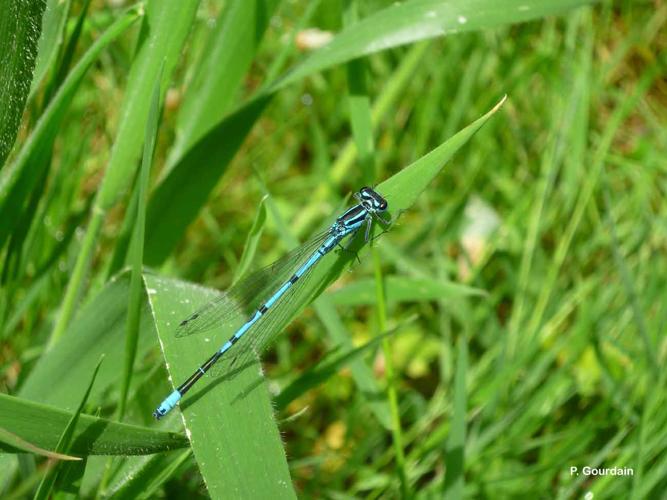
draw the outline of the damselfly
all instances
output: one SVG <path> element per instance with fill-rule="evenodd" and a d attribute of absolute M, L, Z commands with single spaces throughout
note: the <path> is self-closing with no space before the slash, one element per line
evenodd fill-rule
<path fill-rule="evenodd" d="M 365 225 L 365 241 L 369 240 L 374 218 L 386 225 L 391 224 L 382 214 L 388 209 L 387 201 L 370 187 L 364 187 L 354 196 L 359 203 L 349 209 L 336 219 L 329 229 L 299 247 L 269 267 L 252 274 L 223 294 L 181 322 L 177 330 L 177 336 L 184 336 L 210 329 L 226 323 L 230 318 L 239 316 L 239 309 L 252 304 L 251 311 L 245 322 L 237 328 L 234 334 L 184 382 L 173 391 L 152 414 L 158 419 L 167 414 L 192 387 L 202 377 L 221 359 L 232 359 L 226 368 L 239 364 L 239 360 L 259 350 L 266 345 L 274 332 L 272 327 L 278 324 L 277 318 L 297 288 L 297 283 L 301 284 L 320 259 L 330 252 L 346 238 L 354 235 Z M 266 296 L 270 297 L 263 304 L 259 301 Z"/>

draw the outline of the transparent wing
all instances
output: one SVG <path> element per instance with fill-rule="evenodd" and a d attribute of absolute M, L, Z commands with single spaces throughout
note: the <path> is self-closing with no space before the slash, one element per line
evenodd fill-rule
<path fill-rule="evenodd" d="M 289 252 L 281 258 L 268 266 L 252 273 L 231 288 L 203 306 L 181 322 L 177 328 L 176 337 L 183 337 L 203 332 L 219 326 L 239 327 L 247 320 L 247 316 L 259 307 L 262 302 L 268 300 L 273 292 L 279 288 L 291 275 L 323 242 L 330 235 L 330 230 L 326 230 Z"/>
<path fill-rule="evenodd" d="M 290 289 L 230 350 L 225 357 L 213 366 L 209 372 L 214 377 L 225 375 L 232 375 L 254 361 L 272 342 L 280 334 L 302 306 L 308 303 L 312 293 L 304 295 L 302 290 L 307 289 L 309 280 L 313 273 L 311 267 Z"/>
<path fill-rule="evenodd" d="M 314 274 L 315 265 L 306 272 L 290 289 L 234 346 L 209 372 L 213 377 L 225 375 L 231 377 L 250 364 L 254 363 L 256 357 L 260 356 L 267 347 L 283 332 L 285 328 L 304 306 L 309 304 L 325 285 L 321 284 L 314 286 L 310 285 L 311 278 Z M 356 233 L 349 234 L 347 238 L 354 238 Z"/>

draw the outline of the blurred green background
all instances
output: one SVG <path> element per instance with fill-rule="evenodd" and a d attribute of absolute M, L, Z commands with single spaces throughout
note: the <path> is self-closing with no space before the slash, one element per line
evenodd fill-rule
<path fill-rule="evenodd" d="M 667 4 L 663 1 L 506 0 L 442 1 L 151 0 L 138 4 L 116 0 L 15 1 L 0 16 L 0 162 L 0 387 L 0 490 L 5 498 L 39 497 L 302 498 L 661 498 L 667 486 L 667 407 L 665 399 L 667 244 Z M 248 270 L 271 263 L 350 205 L 350 192 L 391 178 L 441 144 L 455 155 L 390 230 L 354 263 L 303 314 L 295 304 L 292 324 L 262 359 L 267 385 L 236 407 L 229 386 L 216 382 L 179 415 L 154 423 L 150 412 L 171 389 L 163 355 L 182 350 L 203 362 L 226 337 L 174 341 L 171 327 L 210 293 L 185 282 L 224 290 Z M 507 99 L 472 138 L 445 142 L 494 107 L 507 94 Z M 583 466 L 627 471 L 633 475 L 585 475 Z M 46 460 L 48 450 L 84 458 L 76 462 Z M 196 365 L 168 369 L 188 374 Z"/>

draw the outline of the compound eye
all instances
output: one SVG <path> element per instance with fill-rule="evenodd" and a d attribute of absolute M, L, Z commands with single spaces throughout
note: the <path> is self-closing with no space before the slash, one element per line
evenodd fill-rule
<path fill-rule="evenodd" d="M 386 210 L 388 205 L 386 201 L 387 200 L 382 200 L 379 206 L 379 209 L 382 210 Z"/>

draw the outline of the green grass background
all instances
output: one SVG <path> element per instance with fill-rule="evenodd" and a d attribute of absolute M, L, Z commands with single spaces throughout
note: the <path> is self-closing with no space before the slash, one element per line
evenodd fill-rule
<path fill-rule="evenodd" d="M 0 50 L 11 55 L 0 79 L 0 197 L 0 427 L 0 492 L 3 498 L 199 498 L 584 498 L 661 498 L 667 486 L 667 414 L 662 364 L 666 358 L 667 142 L 667 5 L 663 1 L 497 0 L 320 1 L 256 0 L 108 1 L 49 0 L 0 12 Z M 194 308 L 253 269 L 270 263 L 325 225 L 350 202 L 349 194 L 368 183 L 386 196 L 398 221 L 369 248 L 356 241 L 360 262 L 349 255 L 329 255 L 272 328 L 285 331 L 263 357 L 230 380 L 207 378 L 168 419 L 155 423 L 150 413 L 167 393 L 223 342 L 229 332 L 215 330 L 188 339 L 174 339 L 173 327 Z M 584 467 L 632 467 L 634 476 L 587 477 L 569 470 Z M 303 48 L 303 29 L 315 27 L 334 35 L 328 47 Z"/>

